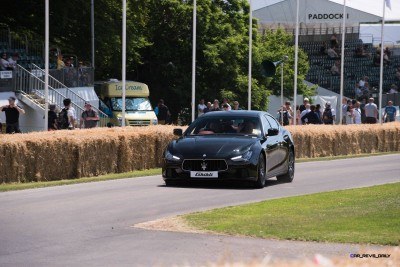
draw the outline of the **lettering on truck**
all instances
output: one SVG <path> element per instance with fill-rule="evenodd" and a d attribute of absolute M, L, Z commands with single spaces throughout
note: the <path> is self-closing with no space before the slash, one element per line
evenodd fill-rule
<path fill-rule="evenodd" d="M 128 86 L 127 84 L 126 89 L 126 90 L 137 91 L 141 91 L 142 89 L 142 87 L 138 85 L 130 85 Z M 118 90 L 122 90 L 122 85 L 115 85 L 115 89 Z"/>
<path fill-rule="evenodd" d="M 322 19 L 326 20 L 330 19 L 331 20 L 338 19 L 336 20 L 343 19 L 343 15 L 342 13 L 338 13 L 336 14 L 308 14 L 308 19 L 311 20 L 322 20 Z M 347 19 L 349 18 L 349 14 L 347 14 Z"/>

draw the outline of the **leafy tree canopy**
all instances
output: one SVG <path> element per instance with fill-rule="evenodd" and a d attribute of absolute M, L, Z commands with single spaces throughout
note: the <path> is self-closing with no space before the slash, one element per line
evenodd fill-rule
<path fill-rule="evenodd" d="M 127 78 L 147 83 L 150 88 L 153 102 L 162 97 L 175 115 L 183 108 L 190 108 L 191 96 L 192 32 L 192 22 L 193 2 L 189 0 L 127 0 Z M 247 0 L 197 0 L 197 56 L 196 79 L 196 99 L 204 98 L 208 101 L 225 97 L 231 100 L 238 100 L 243 108 L 247 108 L 248 66 L 248 32 L 249 6 Z M 266 59 L 277 61 L 284 55 L 290 57 L 284 65 L 284 94 L 289 97 L 293 96 L 294 54 L 293 37 L 282 30 L 267 32 L 265 36 L 258 33 L 255 19 L 253 25 L 253 62 L 252 99 L 253 109 L 266 110 L 268 94 L 280 94 L 280 76 L 278 71 L 276 77 L 266 78 L 261 75 L 260 63 Z M 50 38 L 53 46 L 58 46 L 63 52 L 76 54 L 80 59 L 90 61 L 91 50 L 90 29 L 90 1 L 72 0 L 68 1 L 50 1 Z M 120 0 L 95 0 L 95 31 L 96 79 L 101 80 L 121 77 L 121 53 L 122 5 Z M 12 31 L 24 33 L 42 40 L 44 39 L 44 1 L 17 0 L 5 2 L 7 12 L 3 12 L 3 21 L 10 26 Z M 302 82 L 309 68 L 306 54 L 299 48 L 298 93 L 308 95 L 313 94 Z"/>

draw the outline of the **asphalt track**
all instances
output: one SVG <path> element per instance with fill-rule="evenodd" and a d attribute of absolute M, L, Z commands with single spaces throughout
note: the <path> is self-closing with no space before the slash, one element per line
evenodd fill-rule
<path fill-rule="evenodd" d="M 295 180 L 289 184 L 279 184 L 273 179 L 268 181 L 266 188 L 259 190 L 227 185 L 204 184 L 171 188 L 165 186 L 160 176 L 156 176 L 91 183 L 0 193 L 0 266 L 149 266 L 153 265 L 164 266 L 189 264 L 198 265 L 223 259 L 231 261 L 245 261 L 267 257 L 288 259 L 310 257 L 315 253 L 331 256 L 347 257 L 365 247 L 356 245 L 268 240 L 248 238 L 143 230 L 131 226 L 135 224 L 169 216 L 219 207 L 283 197 L 396 182 L 400 182 L 400 154 L 296 164 Z M 383 249 L 378 247 L 368 247 L 372 249 Z"/>

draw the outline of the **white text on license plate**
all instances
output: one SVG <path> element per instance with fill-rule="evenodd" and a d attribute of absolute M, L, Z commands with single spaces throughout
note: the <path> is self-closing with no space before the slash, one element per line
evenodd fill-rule
<path fill-rule="evenodd" d="M 208 171 L 191 171 L 190 174 L 191 178 L 218 178 L 218 172 L 216 171 L 206 172 Z"/>

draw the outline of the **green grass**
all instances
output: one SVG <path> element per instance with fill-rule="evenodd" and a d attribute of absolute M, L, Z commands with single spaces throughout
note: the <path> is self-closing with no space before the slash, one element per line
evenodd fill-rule
<path fill-rule="evenodd" d="M 190 225 L 197 228 L 226 234 L 279 239 L 316 241 L 323 242 L 356 243 L 366 243 L 386 245 L 399 245 L 400 239 L 400 183 L 396 183 L 364 188 L 345 190 L 271 200 L 258 203 L 212 210 L 200 213 L 195 213 L 182 216 Z"/>
<path fill-rule="evenodd" d="M 0 184 L 0 192 L 15 190 L 19 190 L 45 187 L 66 185 L 73 184 L 95 182 L 120 179 L 147 176 L 158 175 L 162 173 L 160 168 L 155 169 L 141 170 L 129 172 L 124 173 L 110 174 L 94 177 L 87 177 L 75 179 L 67 180 L 47 181 L 39 182 L 17 183 L 4 184 Z"/>

